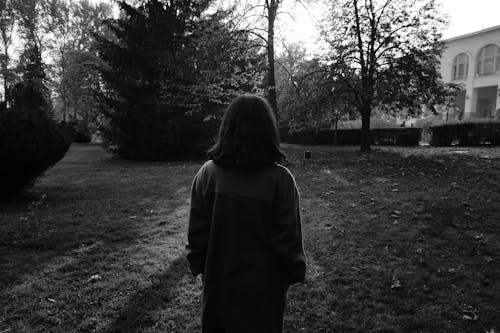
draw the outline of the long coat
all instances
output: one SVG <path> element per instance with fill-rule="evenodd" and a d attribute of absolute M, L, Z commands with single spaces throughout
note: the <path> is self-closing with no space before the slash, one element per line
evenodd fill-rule
<path fill-rule="evenodd" d="M 229 333 L 282 333 L 283 313 L 286 300 L 286 292 L 289 285 L 304 281 L 306 264 L 303 247 L 299 203 L 299 195 L 294 178 L 288 169 L 278 164 L 255 172 L 249 172 L 225 169 L 208 160 L 195 176 L 192 186 L 187 249 L 190 268 L 193 275 L 203 274 L 202 333 L 220 332 Z"/>

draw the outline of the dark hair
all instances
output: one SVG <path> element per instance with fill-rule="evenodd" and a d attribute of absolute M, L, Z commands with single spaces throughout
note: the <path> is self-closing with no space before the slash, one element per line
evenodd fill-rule
<path fill-rule="evenodd" d="M 279 133 L 273 112 L 267 101 L 263 98 L 255 95 L 240 95 L 233 100 L 224 114 L 219 130 L 217 140 L 215 144 L 207 153 L 210 158 L 217 164 L 226 168 L 233 168 L 251 170 L 259 169 L 271 165 L 284 159 L 286 155 L 280 150 Z"/>

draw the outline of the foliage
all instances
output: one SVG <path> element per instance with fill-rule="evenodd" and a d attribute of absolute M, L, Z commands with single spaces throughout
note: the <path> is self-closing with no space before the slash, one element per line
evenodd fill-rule
<path fill-rule="evenodd" d="M 431 126 L 430 128 L 432 137 L 431 138 L 431 145 L 440 146 L 450 146 L 453 144 L 457 144 L 463 146 L 479 145 L 483 144 L 500 145 L 500 122 L 494 122 L 464 122 L 440 125 L 441 126 Z"/>
<path fill-rule="evenodd" d="M 21 76 L 22 81 L 29 82 L 36 87 L 37 90 L 43 93 L 44 97 L 47 101 L 49 100 L 50 92 L 47 86 L 47 80 L 46 73 L 42 59 L 41 51 L 36 43 L 27 43 L 23 52 L 20 57 L 20 61 L 17 69 Z"/>
<path fill-rule="evenodd" d="M 123 14 L 121 18 L 107 21 L 106 25 L 114 35 L 114 40 L 97 36 L 97 50 L 105 65 L 99 68 L 106 85 L 102 100 L 108 107 L 104 114 L 106 122 L 102 129 L 103 134 L 108 143 L 116 146 L 116 152 L 123 158 L 147 160 L 160 160 L 182 158 L 201 154 L 207 148 L 216 129 L 218 116 L 223 107 L 235 94 L 245 91 L 256 91 L 260 76 L 259 70 L 260 56 L 253 51 L 247 34 L 230 30 L 223 20 L 225 13 L 217 12 L 212 15 L 201 15 L 208 5 L 207 1 L 174 1 L 167 3 L 152 0 L 146 1 L 136 8 L 124 2 L 119 3 Z"/>
<path fill-rule="evenodd" d="M 66 128 L 56 124 L 50 117 L 48 113 L 48 106 L 42 93 L 36 89 L 36 85 L 24 84 L 17 84 L 13 92 L 13 106 L 0 113 L 0 161 L 1 159 L 0 170 L 2 189 L 0 197 L 7 198 L 16 192 L 20 192 L 32 186 L 35 180 L 46 170 L 64 157 L 70 143 L 70 136 Z"/>
<path fill-rule="evenodd" d="M 96 115 L 98 106 L 94 91 L 100 89 L 99 75 L 95 67 L 99 60 L 96 55 L 92 33 L 97 32 L 105 33 L 101 24 L 102 20 L 112 15 L 112 6 L 108 3 L 71 0 L 0 0 L 0 73 L 3 78 L 4 90 L 8 92 L 16 82 L 30 81 L 38 85 L 40 90 L 54 102 L 54 115 L 64 121 L 78 118 L 90 122 L 95 128 L 99 119 Z M 21 41 L 21 52 L 13 52 L 12 40 Z"/>
<path fill-rule="evenodd" d="M 93 32 L 107 33 L 101 25 L 103 20 L 111 16 L 111 8 L 110 4 L 100 3 L 92 4 L 87 1 L 46 0 L 49 5 L 46 27 L 48 33 L 47 46 L 50 56 L 55 60 L 50 69 L 51 86 L 56 96 L 56 115 L 64 121 L 77 119 L 81 119 L 92 124 L 95 128 L 100 120 L 98 116 L 99 103 L 94 94 L 101 89 L 99 73 L 96 68 L 101 64 L 94 47 L 95 41 L 92 37 Z"/>
<path fill-rule="evenodd" d="M 47 67 L 43 60 L 43 54 L 45 46 L 45 42 L 44 38 L 46 32 L 43 18 L 47 12 L 47 1 L 28 0 L 10 0 L 9 2 L 12 8 L 12 13 L 17 36 L 22 42 L 22 47 L 18 62 L 15 67 L 15 74 L 10 80 L 7 93 L 9 100 L 14 98 L 10 91 L 16 82 L 22 82 L 27 83 L 43 94 L 45 101 L 50 104 L 50 99 L 51 95 L 48 84 Z M 10 59 L 7 54 L 7 61 Z M 7 62 L 6 67 L 10 67 Z"/>
<path fill-rule="evenodd" d="M 59 107 L 56 111 L 61 119 L 82 120 L 90 124 L 94 127 L 98 127 L 101 121 L 100 111 L 101 105 L 96 95 L 101 91 L 102 87 L 101 80 L 97 68 L 102 65 L 102 61 L 91 51 L 78 51 L 74 50 L 66 52 L 65 59 L 66 63 L 62 77 L 55 82 L 56 91 L 58 91 L 58 97 Z"/>
<path fill-rule="evenodd" d="M 82 120 L 73 120 L 67 123 L 71 131 L 71 135 L 73 142 L 78 143 L 90 143 L 92 138 L 92 134 L 88 124 L 86 121 Z"/>
<path fill-rule="evenodd" d="M 374 107 L 390 109 L 406 107 L 413 113 L 419 112 L 422 103 L 431 106 L 444 101 L 454 94 L 454 87 L 446 87 L 439 79 L 438 65 L 443 46 L 441 39 L 441 30 L 446 22 L 434 0 L 368 0 L 364 1 L 354 0 L 341 0 L 333 3 L 323 28 L 323 34 L 330 47 L 329 62 L 333 79 L 346 87 L 345 99 L 361 113 L 363 136 L 361 150 L 370 150 L 370 116 Z"/>
<path fill-rule="evenodd" d="M 317 58 L 305 59 L 305 50 L 297 45 L 290 45 L 278 60 L 280 65 L 278 72 L 279 91 L 278 100 L 280 110 L 280 126 L 288 128 L 293 131 L 309 128 L 310 129 L 337 127 L 339 120 L 348 119 L 353 116 L 353 108 L 346 105 L 337 89 L 340 87 L 332 80 L 328 66 L 324 64 Z"/>

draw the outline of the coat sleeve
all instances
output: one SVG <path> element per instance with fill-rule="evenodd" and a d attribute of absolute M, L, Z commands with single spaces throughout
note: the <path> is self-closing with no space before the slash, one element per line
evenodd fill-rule
<path fill-rule="evenodd" d="M 196 175 L 193 181 L 191 189 L 191 196 L 189 216 L 188 237 L 188 242 L 186 246 L 187 256 L 191 271 L 194 276 L 204 272 L 205 260 L 208 243 L 209 231 L 209 220 L 206 214 L 206 205 L 203 194 L 203 167 Z"/>
<path fill-rule="evenodd" d="M 305 282 L 306 263 L 303 245 L 301 222 L 299 200 L 299 195 L 295 181 L 292 175 L 288 173 L 285 181 L 280 184 L 277 191 L 278 195 L 275 202 L 276 205 L 271 238 L 273 248 L 278 254 L 279 259 L 283 265 L 286 274 L 285 283 L 289 285 L 296 283 L 301 283 Z"/>

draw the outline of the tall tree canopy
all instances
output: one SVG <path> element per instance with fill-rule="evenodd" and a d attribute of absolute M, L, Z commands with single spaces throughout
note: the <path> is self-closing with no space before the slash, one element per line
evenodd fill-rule
<path fill-rule="evenodd" d="M 114 35 L 113 39 L 97 36 L 99 54 L 105 65 L 100 70 L 106 85 L 106 92 L 102 98 L 108 107 L 105 115 L 108 120 L 104 133 L 108 140 L 116 144 L 118 154 L 124 158 L 154 160 L 179 158 L 202 152 L 213 134 L 217 112 L 236 93 L 258 89 L 260 55 L 253 52 L 247 35 L 224 24 L 224 13 L 218 12 L 211 15 L 203 15 L 210 1 L 175 1 L 163 2 L 156 0 L 148 0 L 136 7 L 120 1 L 121 18 L 107 21 L 106 25 Z"/>
<path fill-rule="evenodd" d="M 363 136 L 361 150 L 370 150 L 370 116 L 374 107 L 400 107 L 405 106 L 413 110 L 418 110 L 422 104 L 434 105 L 441 102 L 452 93 L 439 79 L 438 65 L 443 46 L 441 39 L 441 31 L 446 22 L 438 7 L 435 0 L 340 0 L 331 3 L 327 19 L 323 23 L 323 34 L 330 47 L 329 61 L 331 65 L 332 79 L 345 86 L 344 92 L 346 99 L 361 114 Z"/>
<path fill-rule="evenodd" d="M 100 62 L 95 49 L 95 41 L 92 37 L 94 32 L 103 32 L 102 21 L 110 17 L 112 11 L 110 5 L 105 3 L 92 4 L 87 1 L 61 0 L 48 0 L 48 13 L 46 19 L 46 29 L 49 33 L 50 37 L 46 43 L 53 61 L 50 67 L 51 86 L 59 106 L 57 110 L 63 121 L 81 119 L 86 122 L 97 123 L 97 102 L 94 96 L 94 92 L 99 90 L 99 75 L 95 68 Z"/>

